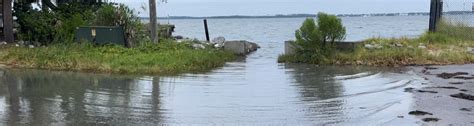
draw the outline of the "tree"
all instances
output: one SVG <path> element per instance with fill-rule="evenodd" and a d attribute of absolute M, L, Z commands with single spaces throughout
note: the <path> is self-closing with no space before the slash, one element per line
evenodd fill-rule
<path fill-rule="evenodd" d="M 331 45 L 334 45 L 334 42 L 337 41 L 345 39 L 346 34 L 346 30 L 342 23 L 341 19 L 338 18 L 334 15 L 329 15 L 325 13 L 318 13 L 318 20 L 317 22 L 319 27 L 320 35 L 322 40 L 323 46 L 327 43 L 325 42 L 331 42 Z"/>
<path fill-rule="evenodd" d="M 315 23 L 314 19 L 310 18 L 307 18 L 303 23 L 300 29 L 296 31 L 296 35 L 295 33 L 296 39 L 296 44 L 304 48 L 301 48 L 307 51 L 316 51 L 320 46 L 319 47 L 320 39 L 320 32 L 318 27 Z"/>
<path fill-rule="evenodd" d="M 309 18 L 305 20 L 299 30 L 297 30 L 295 35 L 297 44 L 301 46 L 303 48 L 307 48 L 304 50 L 324 49 L 326 48 L 326 44 L 327 42 L 331 42 L 331 46 L 333 46 L 335 42 L 335 41 L 339 41 L 345 39 L 346 34 L 346 30 L 344 26 L 342 25 L 342 21 L 335 16 L 333 15 L 329 15 L 324 13 L 320 13 L 319 12 L 318 17 L 316 22 L 313 18 Z"/>

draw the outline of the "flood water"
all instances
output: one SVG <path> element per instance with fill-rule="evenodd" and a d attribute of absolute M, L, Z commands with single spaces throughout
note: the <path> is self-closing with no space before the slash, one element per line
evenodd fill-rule
<path fill-rule="evenodd" d="M 114 125 L 181 124 L 235 124 L 239 125 L 252 124 L 299 124 L 303 125 L 326 124 L 392 124 L 411 125 L 416 124 L 414 118 L 407 116 L 412 100 L 411 94 L 404 92 L 404 88 L 418 85 L 424 81 L 407 68 L 394 68 L 339 66 L 322 66 L 299 64 L 280 64 L 276 62 L 278 55 L 283 52 L 283 41 L 293 38 L 294 31 L 304 19 L 295 18 L 293 19 L 223 19 L 209 20 L 212 36 L 224 36 L 229 39 L 242 39 L 257 42 L 263 48 L 246 57 L 227 64 L 210 72 L 197 74 L 184 74 L 177 76 L 134 76 L 114 75 L 10 69 L 0 70 L 0 124 L 15 125 L 84 125 L 107 124 Z M 427 18 L 415 16 L 411 17 L 380 17 L 343 19 L 348 25 L 348 40 L 359 40 L 374 36 L 388 37 L 413 36 L 421 34 L 427 27 Z M 177 25 L 177 34 L 199 38 L 202 32 L 201 20 L 171 20 L 170 22 Z"/>

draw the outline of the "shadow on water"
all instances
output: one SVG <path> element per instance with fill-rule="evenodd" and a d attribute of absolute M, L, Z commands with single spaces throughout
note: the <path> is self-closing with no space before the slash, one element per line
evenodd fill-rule
<path fill-rule="evenodd" d="M 0 83 L 0 100 L 3 96 L 8 107 L 4 112 L 0 111 L 0 121 L 12 125 L 24 124 L 47 125 L 58 125 L 71 124 L 80 125 L 103 124 L 128 124 L 139 123 L 143 124 L 142 120 L 149 123 L 160 122 L 160 113 L 164 110 L 160 110 L 159 81 L 154 81 L 142 90 L 143 86 L 137 84 L 137 80 L 131 77 L 110 77 L 99 75 L 93 75 L 77 73 L 59 72 L 53 72 L 30 70 L 9 70 L 3 72 Z M 144 96 L 143 92 L 149 92 Z"/>

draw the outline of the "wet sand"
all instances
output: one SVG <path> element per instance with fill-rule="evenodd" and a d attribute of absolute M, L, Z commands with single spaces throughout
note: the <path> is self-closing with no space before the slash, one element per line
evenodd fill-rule
<path fill-rule="evenodd" d="M 474 99 L 472 99 L 474 94 L 474 64 L 469 64 L 467 65 L 458 65 L 440 66 L 418 67 L 413 68 L 418 74 L 426 79 L 429 83 L 423 83 L 420 88 L 407 88 L 405 91 L 414 93 L 414 100 L 410 116 L 414 116 L 420 120 L 416 123 L 432 125 L 474 125 Z"/>

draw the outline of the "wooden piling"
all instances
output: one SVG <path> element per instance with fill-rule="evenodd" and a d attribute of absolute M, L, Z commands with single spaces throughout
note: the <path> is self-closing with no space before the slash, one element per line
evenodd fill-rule
<path fill-rule="evenodd" d="M 439 23 L 442 15 L 443 7 L 443 1 L 441 0 L 431 0 L 430 13 L 429 30 L 431 32 L 436 32 L 436 28 L 438 23 Z"/>
<path fill-rule="evenodd" d="M 208 41 L 210 41 L 209 32 L 208 28 L 207 19 L 205 19 L 203 20 L 204 24 L 206 39 L 206 41 L 210 42 Z"/>

